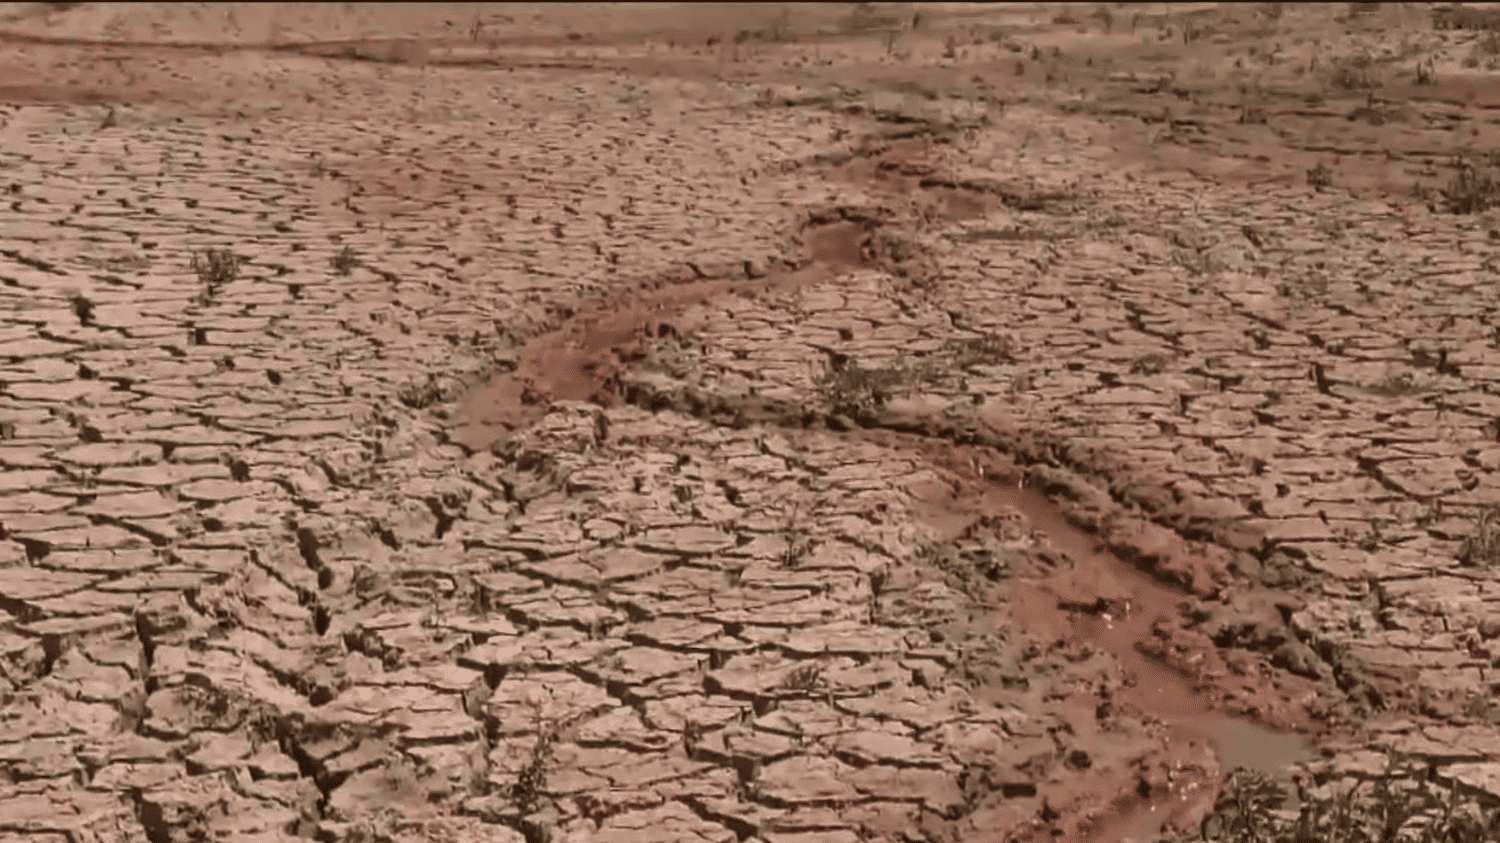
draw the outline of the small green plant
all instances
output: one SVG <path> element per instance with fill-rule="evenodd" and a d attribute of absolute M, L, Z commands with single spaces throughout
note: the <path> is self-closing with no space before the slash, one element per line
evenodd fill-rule
<path fill-rule="evenodd" d="M 986 331 L 981 336 L 967 339 L 957 344 L 954 364 L 962 370 L 975 365 L 993 365 L 1015 362 L 1013 342 L 1007 337 L 993 332 Z"/>
<path fill-rule="evenodd" d="M 520 773 L 517 781 L 511 791 L 511 800 L 516 806 L 522 816 L 530 814 L 537 807 L 546 785 L 546 767 L 552 757 L 555 734 L 550 729 L 539 733 L 528 764 Z"/>
<path fill-rule="evenodd" d="M 429 374 L 424 382 L 409 384 L 398 391 L 397 398 L 404 405 L 412 409 L 421 410 L 443 401 L 447 397 L 445 391 L 437 378 Z"/>
<path fill-rule="evenodd" d="M 1417 382 L 1413 373 L 1409 371 L 1400 371 L 1390 370 L 1380 382 L 1370 387 L 1369 391 L 1376 394 L 1393 397 L 1412 394 L 1420 391 L 1421 387 Z"/>
<path fill-rule="evenodd" d="M 1481 213 L 1495 207 L 1500 207 L 1500 180 L 1495 179 L 1489 172 L 1483 172 L 1466 161 L 1459 161 L 1457 172 L 1446 188 L 1440 190 L 1446 212 L 1454 214 L 1468 214 Z"/>
<path fill-rule="evenodd" d="M 819 385 L 830 414 L 846 416 L 857 421 L 868 421 L 886 402 L 897 388 L 909 380 L 910 374 L 903 368 L 864 369 L 856 362 L 838 355 L 829 362 Z"/>
<path fill-rule="evenodd" d="M 1415 77 L 1415 83 L 1418 85 L 1431 85 L 1436 84 L 1435 62 L 1432 58 L 1428 58 L 1425 62 L 1419 60 L 1416 66 Z"/>
<path fill-rule="evenodd" d="M 1475 800 L 1460 801 L 1456 780 L 1445 787 L 1433 779 L 1429 764 L 1391 751 L 1384 773 L 1356 782 L 1343 791 L 1331 784 L 1307 794 L 1296 818 L 1289 818 L 1280 808 L 1286 797 L 1285 789 L 1262 774 L 1242 769 L 1231 772 L 1213 811 L 1201 824 L 1201 838 L 1212 843 L 1480 843 L 1495 840 L 1500 828 L 1500 810 L 1482 808 Z"/>
<path fill-rule="evenodd" d="M 815 690 L 822 677 L 822 667 L 814 662 L 808 664 L 800 665 L 786 674 L 779 683 L 781 689 L 793 691 L 811 692 Z"/>
<path fill-rule="evenodd" d="M 1174 356 L 1166 353 L 1158 352 L 1152 352 L 1141 356 L 1132 361 L 1129 371 L 1134 375 L 1140 375 L 1153 376 L 1161 373 L 1175 360 Z"/>
<path fill-rule="evenodd" d="M 1223 791 L 1216 803 L 1213 812 L 1203 820 L 1202 839 L 1216 843 L 1259 843 L 1271 841 L 1276 819 L 1272 812 L 1279 810 L 1287 798 L 1286 789 L 1262 773 L 1238 767 L 1226 779 Z"/>
<path fill-rule="evenodd" d="M 1376 88 L 1381 84 L 1371 56 L 1365 53 L 1359 53 L 1354 55 L 1335 58 L 1328 77 L 1328 83 L 1333 87 L 1340 90 L 1359 90 Z"/>
<path fill-rule="evenodd" d="M 342 250 L 330 259 L 330 264 L 337 273 L 342 276 L 348 276 L 351 272 L 360 262 L 351 247 L 346 245 Z"/>
<path fill-rule="evenodd" d="M 195 272 L 202 283 L 211 287 L 217 287 L 233 281 L 237 277 L 239 268 L 244 259 L 233 254 L 229 250 L 209 248 L 205 253 L 193 253 L 189 267 Z"/>
<path fill-rule="evenodd" d="M 1491 509 L 1481 514 L 1477 520 L 1472 532 L 1464 540 L 1457 557 L 1461 564 L 1472 567 L 1492 567 L 1500 558 L 1500 510 Z"/>

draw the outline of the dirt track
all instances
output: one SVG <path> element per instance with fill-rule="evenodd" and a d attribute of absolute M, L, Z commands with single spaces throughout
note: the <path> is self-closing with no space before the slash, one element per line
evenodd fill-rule
<path fill-rule="evenodd" d="M 1471 30 L 1434 31 L 1427 7 L 1164 7 L 768 6 L 307 7 L 0 4 L 0 452 L 0 840 L 663 841 L 1158 840 L 1196 833 L 1233 767 L 1261 769 L 1311 804 L 1381 772 L 1391 751 L 1482 805 L 1500 804 L 1494 673 L 1500 660 L 1496 562 L 1483 552 L 1500 464 L 1500 334 L 1492 323 L 1500 218 L 1442 212 L 1457 157 L 1492 164 L 1495 79 Z M 238 258 L 220 278 L 204 262 L 223 248 Z"/>

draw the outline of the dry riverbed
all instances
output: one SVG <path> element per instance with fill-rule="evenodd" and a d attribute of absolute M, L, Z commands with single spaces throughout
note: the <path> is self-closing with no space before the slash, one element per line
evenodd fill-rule
<path fill-rule="evenodd" d="M 1500 662 L 1500 427 L 1495 140 L 1500 45 L 1487 12 L 1411 5 L 431 5 L 0 4 L 0 841 L 634 841 L 638 843 L 1289 840 L 1292 827 L 1340 843 L 1393 806 L 1409 808 L 1411 839 L 1493 839 L 1500 786 L 1494 675 Z"/>

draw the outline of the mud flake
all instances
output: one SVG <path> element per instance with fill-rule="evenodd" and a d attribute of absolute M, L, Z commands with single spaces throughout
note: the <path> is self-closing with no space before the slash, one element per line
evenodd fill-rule
<path fill-rule="evenodd" d="M 622 634 L 628 639 L 670 648 L 682 648 L 692 646 L 705 641 L 722 632 L 722 625 L 684 617 L 664 617 L 629 625 Z"/>
<path fill-rule="evenodd" d="M 739 720 L 749 708 L 749 703 L 726 696 L 695 694 L 686 694 L 645 701 L 645 722 L 653 728 L 673 732 L 681 732 L 689 728 L 714 728 Z"/>
<path fill-rule="evenodd" d="M 902 648 L 906 630 L 887 627 L 876 627 L 856 622 L 841 622 L 822 626 L 801 628 L 793 631 L 781 643 L 782 648 L 790 653 L 806 656 L 828 654 L 873 656 L 893 654 Z"/>
<path fill-rule="evenodd" d="M 117 793 L 75 790 L 64 793 L 52 791 L 42 794 L 17 794 L 0 800 L 0 814 L 7 829 L 22 832 L 42 833 L 71 830 L 78 836 L 84 836 L 89 828 L 97 823 L 110 825 L 123 810 Z"/>
<path fill-rule="evenodd" d="M 660 840 L 675 843 L 734 843 L 739 837 L 730 829 L 703 819 L 688 806 L 676 801 L 669 801 L 656 808 L 613 815 L 599 824 L 599 839 L 626 841 Z"/>
<path fill-rule="evenodd" d="M 922 688 L 903 686 L 894 686 L 869 695 L 835 700 L 835 707 L 840 710 L 859 715 L 884 718 L 900 722 L 917 729 L 927 730 L 946 722 L 964 717 L 974 705 L 966 693 L 955 688 L 940 695 L 935 695 Z"/>
<path fill-rule="evenodd" d="M 755 719 L 753 723 L 757 728 L 797 737 L 824 738 L 852 730 L 855 721 L 821 701 L 792 699 L 782 701 L 776 709 Z"/>
<path fill-rule="evenodd" d="M 635 546 L 644 550 L 689 556 L 707 555 L 724 550 L 734 545 L 736 538 L 715 528 L 702 526 L 685 526 L 674 528 L 649 530 L 643 537 L 635 542 Z"/>
<path fill-rule="evenodd" d="M 544 726 L 564 722 L 597 709 L 610 710 L 618 703 L 604 690 L 569 673 L 557 672 L 540 672 L 521 677 L 507 677 L 496 688 L 494 694 L 484 707 L 489 722 L 497 724 L 501 734 L 518 734 Z"/>
<path fill-rule="evenodd" d="M 607 680 L 620 682 L 630 685 L 641 685 L 666 676 L 670 676 L 698 669 L 704 657 L 670 652 L 653 647 L 636 646 L 617 650 L 607 658 L 599 672 Z"/>
<path fill-rule="evenodd" d="M 187 776 L 187 772 L 182 762 L 120 762 L 107 764 L 96 771 L 89 783 L 91 789 L 107 792 L 125 792 L 135 790 L 149 790 Z"/>
<path fill-rule="evenodd" d="M 62 595 L 82 590 L 102 578 L 84 573 L 52 570 L 36 567 L 16 567 L 6 569 L 0 580 L 0 596 L 12 601 L 23 602 Z"/>
<path fill-rule="evenodd" d="M 851 801 L 861 798 L 862 794 L 853 783 L 853 777 L 859 771 L 834 758 L 813 756 L 798 756 L 765 764 L 755 782 L 760 796 L 774 803 L 793 804 Z"/>
<path fill-rule="evenodd" d="M 399 812 L 412 816 L 421 816 L 427 800 L 425 791 L 419 784 L 413 764 L 396 756 L 380 766 L 355 772 L 329 795 L 325 809 L 328 817 L 336 821 L 349 821 L 374 817 L 389 812 Z"/>
<path fill-rule="evenodd" d="M 660 751 L 677 740 L 677 736 L 668 732 L 647 728 L 636 710 L 628 706 L 621 706 L 609 712 L 580 724 L 576 739 L 583 744 L 604 744 L 622 746 L 638 752 Z"/>
<path fill-rule="evenodd" d="M 269 493 L 272 487 L 262 483 L 243 483 L 224 478 L 206 478 L 187 483 L 177 488 L 177 494 L 185 500 L 218 503 Z"/>
<path fill-rule="evenodd" d="M 159 445 L 146 443 L 110 443 L 102 442 L 81 445 L 59 453 L 58 458 L 64 462 L 95 467 L 132 466 L 141 464 L 158 462 L 162 457 L 162 450 Z"/>

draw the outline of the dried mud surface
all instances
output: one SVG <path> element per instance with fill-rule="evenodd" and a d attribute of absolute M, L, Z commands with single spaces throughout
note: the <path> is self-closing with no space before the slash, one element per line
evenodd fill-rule
<path fill-rule="evenodd" d="M 855 843 L 859 841 L 1183 840 L 1196 833 L 1230 768 L 1259 768 L 1310 797 L 1375 773 L 1393 749 L 1479 802 L 1500 802 L 1494 675 L 1500 656 L 1496 572 L 1472 551 L 1500 497 L 1500 333 L 1492 323 L 1500 219 L 1441 213 L 1438 187 L 1494 145 L 1497 79 L 1474 55 L 1483 33 L 1434 27 L 1430 8 L 1396 4 L 1135 7 L 820 5 L 363 6 L 0 4 L 0 751 L 0 840 L 40 842 L 212 840 Z M 232 272 L 199 274 L 213 249 L 233 253 Z"/>

